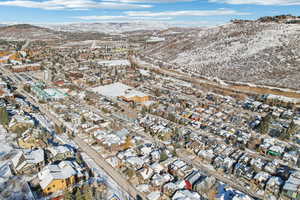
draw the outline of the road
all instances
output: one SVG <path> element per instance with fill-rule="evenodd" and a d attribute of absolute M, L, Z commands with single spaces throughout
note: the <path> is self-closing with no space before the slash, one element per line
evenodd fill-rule
<path fill-rule="evenodd" d="M 122 176 L 125 176 L 121 174 L 109 165 L 102 156 L 93 149 L 79 138 L 80 137 L 75 137 L 73 140 L 77 145 L 95 161 L 97 165 L 101 167 L 116 183 L 118 183 L 123 190 L 129 193 L 129 195 L 135 198 L 138 195 L 144 199 L 148 199 L 133 186 Z"/>
<path fill-rule="evenodd" d="M 80 149 L 96 162 L 97 165 L 101 168 L 125 191 L 134 199 L 139 195 L 141 198 L 146 200 L 147 198 L 133 186 L 117 171 L 108 164 L 103 157 L 88 145 L 79 138 L 77 137 L 72 140 L 80 147 Z M 44 114 L 51 120 L 55 123 L 59 125 L 63 124 L 64 123 L 58 119 L 53 113 L 51 113 L 46 105 L 41 104 L 35 100 L 35 98 L 28 93 L 22 89 L 22 85 L 19 81 L 15 79 L 14 74 L 9 71 L 10 70 L 3 69 L 3 72 L 7 72 L 5 73 L 10 76 L 18 85 L 18 87 L 17 91 L 24 95 L 29 102 L 33 105 L 39 108 L 40 112 Z"/>
<path fill-rule="evenodd" d="M 26 43 L 22 46 L 21 50 L 23 50 L 27 48 L 30 43 L 30 40 L 26 40 Z"/>
<path fill-rule="evenodd" d="M 176 151 L 177 155 L 184 161 L 187 163 L 192 165 L 200 169 L 208 175 L 213 176 L 222 182 L 227 184 L 236 189 L 246 194 L 251 195 L 251 196 L 259 199 L 263 199 L 263 196 L 259 195 L 256 193 L 251 191 L 243 186 L 242 185 L 238 180 L 234 180 L 234 178 L 230 179 L 229 179 L 223 176 L 225 175 L 218 172 L 212 168 L 210 168 L 202 163 L 198 158 L 197 156 L 193 156 L 193 158 L 191 158 L 191 153 L 185 150 L 181 149 Z"/>
<path fill-rule="evenodd" d="M 179 158 L 189 164 L 199 169 L 204 172 L 209 176 L 212 176 L 216 178 L 226 184 L 227 184 L 232 187 L 251 196 L 259 199 L 263 199 L 263 197 L 251 191 L 244 187 L 237 181 L 235 182 L 231 180 L 234 178 L 228 178 L 223 175 L 225 174 L 220 174 L 215 170 L 212 168 L 210 168 L 199 161 L 198 157 L 192 153 L 191 153 L 184 149 L 177 149 L 176 153 Z M 151 141 L 156 144 L 164 145 L 161 141 L 150 136 L 147 136 L 147 134 L 137 133 L 139 135 Z"/>
<path fill-rule="evenodd" d="M 88 145 L 80 139 L 76 137 L 73 141 L 86 153 L 114 180 L 127 192 L 133 197 L 140 195 L 143 199 L 147 199 L 138 191 L 118 172 L 111 167 L 104 159 L 104 158 Z M 184 154 L 181 152 L 178 153 L 179 158 L 192 165 L 202 170 L 208 174 L 215 177 L 221 181 L 241 191 L 254 197 L 261 198 L 261 197 L 253 193 L 242 186 L 232 181 L 232 179 L 227 178 L 213 170 L 202 164 L 196 159 L 190 160 L 188 155 L 192 154 Z M 48 110 L 47 106 L 41 104 L 36 101 L 34 97 L 33 97 L 21 88 L 19 87 L 18 91 L 24 95 L 34 105 L 40 108 L 40 111 L 44 114 L 50 119 L 54 122 L 58 124 L 62 124 L 62 122 L 53 114 Z M 163 143 L 156 139 L 145 133 L 138 133 L 142 136 L 155 143 L 163 145 Z M 88 106 L 89 110 L 95 111 L 98 110 L 91 106 Z M 105 118 L 101 113 L 97 111 L 96 113 Z M 10 72 L 7 72 L 11 75 L 15 75 Z"/>
<path fill-rule="evenodd" d="M 95 161 L 97 165 L 105 171 L 115 182 L 119 184 L 120 187 L 124 189 L 129 195 L 135 199 L 138 194 L 141 197 L 146 200 L 147 198 L 130 184 L 119 172 L 115 170 L 107 163 L 103 157 L 88 145 L 79 138 L 75 137 L 73 140 L 80 148 L 83 152 L 84 152 Z M 46 115 L 49 119 L 58 124 L 62 124 L 64 122 L 59 121 L 59 119 L 50 112 L 49 111 L 46 106 L 40 104 L 35 101 L 33 101 L 33 98 L 28 94 L 24 91 L 22 89 L 22 94 L 27 97 L 28 100 L 34 105 L 38 107 L 42 113 Z"/>

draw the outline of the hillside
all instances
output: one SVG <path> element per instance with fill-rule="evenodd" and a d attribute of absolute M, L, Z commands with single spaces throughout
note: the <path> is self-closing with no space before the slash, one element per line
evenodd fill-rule
<path fill-rule="evenodd" d="M 184 71 L 196 76 L 217 77 L 224 80 L 268 85 L 300 89 L 300 24 L 289 24 L 273 22 L 264 23 L 257 21 L 242 21 L 239 23 L 232 23 L 221 26 L 202 29 L 193 29 L 176 34 L 165 36 L 166 40 L 165 42 L 149 45 L 142 54 L 153 62 L 168 64 L 171 67 L 179 69 L 179 67 Z"/>
<path fill-rule="evenodd" d="M 52 25 L 43 25 L 43 27 L 49 28 L 56 31 L 73 32 L 88 32 L 109 33 L 114 33 L 112 34 L 119 33 L 132 31 L 145 30 L 159 30 L 164 29 L 168 27 L 166 24 L 157 22 L 156 23 L 144 22 L 131 22 L 129 23 L 76 23 L 72 24 Z"/>
<path fill-rule="evenodd" d="M 59 39 L 60 37 L 58 34 L 53 31 L 49 29 L 31 25 L 27 24 L 17 24 L 19 25 L 15 25 L 0 27 L 0 37 L 1 39 L 14 40 L 44 40 Z"/>

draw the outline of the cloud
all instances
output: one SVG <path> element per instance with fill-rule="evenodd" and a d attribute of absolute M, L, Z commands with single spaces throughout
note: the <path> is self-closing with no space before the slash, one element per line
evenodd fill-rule
<path fill-rule="evenodd" d="M 247 15 L 251 13 L 242 13 L 234 10 L 222 9 L 218 9 L 216 10 L 193 10 L 171 11 L 162 12 L 140 11 L 132 11 L 124 12 L 123 15 L 104 15 L 94 16 L 80 16 L 72 17 L 70 18 L 77 19 L 88 21 L 106 21 L 104 22 L 111 21 L 137 21 L 141 20 L 150 21 L 167 21 L 171 23 L 175 21 L 181 20 L 180 17 L 182 17 L 189 16 L 187 17 L 196 16 L 208 16 L 239 15 Z M 202 25 L 204 25 L 204 21 L 202 21 Z M 197 22 L 193 24 L 199 24 L 199 22 Z M 186 25 L 186 22 L 182 23 Z M 182 22 L 184 21 L 179 21 Z"/>
<path fill-rule="evenodd" d="M 270 5 L 287 6 L 300 5 L 300 0 L 209 0 L 209 2 L 219 3 L 234 4 L 247 4 L 264 5 Z"/>
<path fill-rule="evenodd" d="M 140 11 L 130 11 L 125 13 L 129 16 L 139 17 L 143 16 L 150 17 L 172 16 L 216 16 L 235 15 L 250 15 L 251 13 L 238 12 L 238 11 L 226 9 L 219 9 L 215 10 L 193 10 L 173 11 L 158 12 Z"/>
<path fill-rule="evenodd" d="M 132 9 L 147 8 L 151 8 L 152 6 L 153 5 L 140 4 L 126 3 L 110 1 L 101 1 L 101 2 L 93 0 L 50 0 L 42 1 L 22 0 L 13 0 L 9 1 L 2 1 L 0 2 L 0 6 L 12 6 L 30 8 L 38 8 L 48 10 L 65 10 L 63 9 L 72 10 L 84 10 L 96 8 L 107 9 Z"/>
<path fill-rule="evenodd" d="M 191 2 L 196 0 L 105 0 L 109 2 L 114 2 L 129 3 L 170 3 L 185 2 Z"/>

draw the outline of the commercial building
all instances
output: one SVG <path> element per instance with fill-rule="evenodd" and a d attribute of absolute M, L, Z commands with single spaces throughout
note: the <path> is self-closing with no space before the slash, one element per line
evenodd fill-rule
<path fill-rule="evenodd" d="M 128 102 L 142 103 L 146 102 L 150 100 L 150 96 L 142 92 L 136 90 L 124 84 L 117 82 L 119 83 L 114 83 L 109 85 L 97 87 L 92 89 L 92 91 L 100 94 L 107 97 L 112 98 L 120 98 Z"/>

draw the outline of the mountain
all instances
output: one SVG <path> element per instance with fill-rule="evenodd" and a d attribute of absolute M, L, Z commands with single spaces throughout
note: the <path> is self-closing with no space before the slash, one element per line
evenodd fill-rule
<path fill-rule="evenodd" d="M 182 70 L 195 76 L 216 77 L 223 80 L 239 82 L 243 82 L 276 86 L 300 89 L 300 24 L 294 23 L 279 23 L 278 18 L 265 18 L 260 20 L 250 21 L 240 20 L 224 25 L 215 27 L 207 28 L 192 29 L 183 31 L 176 31 L 178 34 L 167 34 L 163 31 L 157 36 L 165 37 L 166 41 L 149 45 L 142 53 L 143 56 L 154 62 Z"/>
<path fill-rule="evenodd" d="M 0 27 L 0 39 L 15 40 L 42 40 L 46 41 L 53 40 L 70 40 L 74 41 L 93 40 L 99 40 L 106 36 L 105 34 L 94 32 L 68 32 L 56 31 L 48 28 L 26 24 L 17 24 L 19 25 L 15 25 Z"/>
<path fill-rule="evenodd" d="M 145 30 L 160 30 L 168 28 L 168 25 L 160 22 L 154 22 L 156 23 L 148 22 L 132 22 L 128 23 L 76 23 L 72 24 L 52 25 L 40 25 L 42 26 L 56 31 L 73 32 L 89 32 L 108 33 L 112 34 L 115 33 L 119 33 L 132 31 Z"/>
<path fill-rule="evenodd" d="M 27 24 L 18 24 L 16 25 L 12 25 L 8 26 L 0 27 L 0 37 L 1 39 L 14 40 L 46 40 L 59 39 L 60 37 L 57 33 L 52 30 L 45 28 L 40 27 Z"/>

